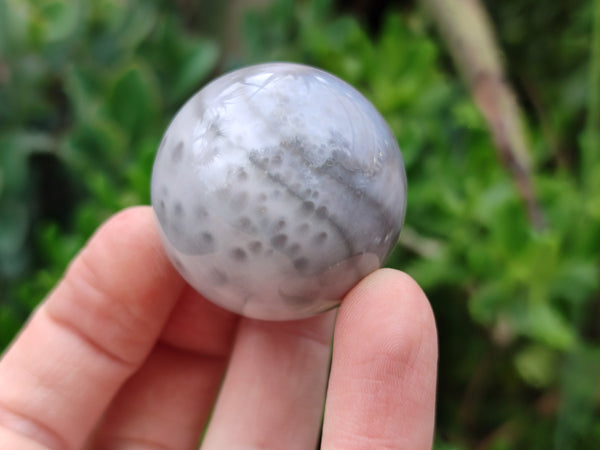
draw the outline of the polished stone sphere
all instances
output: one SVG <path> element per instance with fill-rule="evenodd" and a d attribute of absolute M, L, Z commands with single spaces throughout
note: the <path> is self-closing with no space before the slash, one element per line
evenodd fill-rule
<path fill-rule="evenodd" d="M 151 196 L 163 243 L 172 262 L 187 282 L 206 298 L 227 309 L 248 317 L 269 320 L 286 320 L 307 317 L 335 307 L 354 285 L 385 262 L 397 240 L 404 218 L 406 198 L 406 179 L 401 153 L 392 132 L 380 114 L 362 94 L 341 79 L 315 68 L 291 63 L 270 63 L 240 69 L 216 79 L 190 98 L 171 122 L 158 149 L 152 173 Z"/>

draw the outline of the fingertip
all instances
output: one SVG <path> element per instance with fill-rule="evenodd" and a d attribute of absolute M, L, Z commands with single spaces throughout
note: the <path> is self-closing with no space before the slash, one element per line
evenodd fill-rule
<path fill-rule="evenodd" d="M 326 410 L 323 442 L 335 448 L 427 448 L 432 443 L 435 406 L 435 392 L 437 373 L 437 333 L 433 312 L 425 294 L 416 282 L 405 273 L 391 269 L 381 269 L 368 276 L 349 292 L 341 305 L 335 329 L 332 366 Z"/>
<path fill-rule="evenodd" d="M 403 340 L 409 340 L 411 344 L 417 344 L 424 337 L 433 338 L 437 343 L 437 332 L 434 314 L 426 295 L 416 281 L 409 275 L 399 270 L 384 268 L 371 273 L 355 286 L 346 296 L 340 308 L 338 322 L 340 327 L 349 327 L 353 329 L 355 335 L 358 328 L 372 328 L 374 335 L 389 336 L 399 339 L 398 333 L 402 334 Z"/>

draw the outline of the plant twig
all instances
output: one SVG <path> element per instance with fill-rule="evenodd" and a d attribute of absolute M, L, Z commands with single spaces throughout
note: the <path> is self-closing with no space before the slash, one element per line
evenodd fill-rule
<path fill-rule="evenodd" d="M 538 229 L 543 228 L 543 215 L 535 195 L 532 181 L 528 146 L 522 122 L 523 116 L 513 91 L 506 79 L 499 49 L 494 36 L 493 28 L 484 8 L 478 0 L 421 0 L 437 24 L 459 71 L 467 84 L 491 131 L 499 158 L 514 180 L 528 213 L 531 223 Z"/>
<path fill-rule="evenodd" d="M 439 258 L 444 249 L 443 244 L 438 240 L 420 235 L 417 231 L 408 225 L 405 224 L 399 238 L 398 242 L 403 246 L 424 258 L 433 259 Z"/>

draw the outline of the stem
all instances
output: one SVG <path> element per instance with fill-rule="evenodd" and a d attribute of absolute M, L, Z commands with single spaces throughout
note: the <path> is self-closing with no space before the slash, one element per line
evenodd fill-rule
<path fill-rule="evenodd" d="M 499 47 L 496 42 L 491 22 L 480 0 L 421 0 L 437 24 L 453 59 L 486 121 L 491 132 L 500 161 L 512 177 L 528 213 L 530 221 L 537 230 L 543 228 L 543 216 L 534 192 L 529 159 L 529 148 L 523 125 L 523 115 L 517 101 L 513 90 L 506 78 Z"/>

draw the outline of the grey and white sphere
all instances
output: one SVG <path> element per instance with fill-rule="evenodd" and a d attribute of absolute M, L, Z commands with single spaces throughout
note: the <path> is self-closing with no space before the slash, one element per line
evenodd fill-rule
<path fill-rule="evenodd" d="M 163 243 L 172 262 L 187 282 L 206 298 L 222 307 L 248 317 L 269 320 L 299 319 L 334 308 L 356 283 L 384 263 L 397 240 L 404 218 L 406 199 L 406 178 L 401 153 L 394 136 L 382 116 L 362 94 L 341 79 L 316 68 L 292 63 L 270 63 L 240 69 L 216 79 L 193 96 L 179 111 L 167 129 L 156 156 L 152 174 L 151 195 Z"/>

